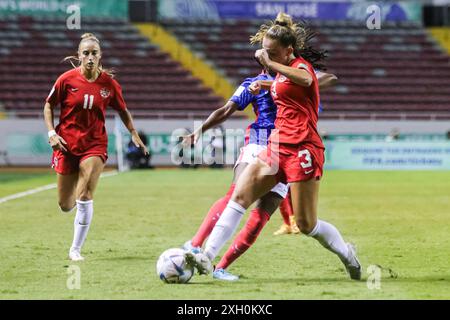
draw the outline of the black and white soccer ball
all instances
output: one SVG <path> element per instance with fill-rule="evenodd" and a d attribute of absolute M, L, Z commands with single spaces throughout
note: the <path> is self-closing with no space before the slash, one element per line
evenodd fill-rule
<path fill-rule="evenodd" d="M 178 248 L 172 248 L 163 252 L 160 256 L 157 262 L 156 268 L 158 277 L 163 281 L 167 283 L 187 283 L 192 277 L 194 273 L 194 267 L 190 265 L 186 262 L 185 255 L 185 250 Z"/>

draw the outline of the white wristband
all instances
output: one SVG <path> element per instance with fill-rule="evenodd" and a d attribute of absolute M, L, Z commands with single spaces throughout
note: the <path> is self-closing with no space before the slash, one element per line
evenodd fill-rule
<path fill-rule="evenodd" d="M 55 135 L 57 134 L 55 130 L 51 130 L 49 131 L 48 132 L 48 137 L 50 138 Z"/>

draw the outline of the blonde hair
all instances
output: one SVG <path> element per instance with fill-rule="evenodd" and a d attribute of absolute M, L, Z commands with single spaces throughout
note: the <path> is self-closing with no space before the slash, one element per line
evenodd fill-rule
<path fill-rule="evenodd" d="M 257 44 L 261 44 L 264 38 L 267 37 L 276 40 L 284 47 L 292 46 L 294 50 L 294 55 L 299 58 L 300 56 L 312 64 L 315 69 L 325 69 L 323 65 L 317 62 L 326 58 L 326 51 L 322 50 L 317 50 L 309 45 L 309 41 L 317 35 L 313 31 L 309 29 L 305 22 L 295 23 L 290 15 L 281 12 L 277 15 L 276 19 L 266 24 L 261 25 L 257 33 L 249 38 L 252 45 Z"/>
<path fill-rule="evenodd" d="M 81 45 L 83 41 L 92 41 L 96 42 L 99 46 L 99 47 L 101 51 L 100 44 L 100 40 L 92 33 L 84 33 L 81 37 L 81 39 L 78 46 L 78 52 L 79 52 Z M 81 62 L 77 55 L 71 55 L 73 56 L 68 56 L 63 59 L 64 62 L 69 61 L 71 65 L 75 68 L 79 67 L 81 64 Z M 113 69 L 104 69 L 101 63 L 99 63 L 98 68 L 100 75 L 103 71 L 104 72 L 110 76 L 113 77 L 115 76 L 115 70 Z M 76 61 L 78 65 L 77 65 L 73 62 Z"/>

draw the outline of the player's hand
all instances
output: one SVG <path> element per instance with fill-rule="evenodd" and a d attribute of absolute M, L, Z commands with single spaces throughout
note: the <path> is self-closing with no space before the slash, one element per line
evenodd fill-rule
<path fill-rule="evenodd" d="M 189 147 L 196 144 L 198 142 L 200 135 L 197 133 L 193 133 L 185 136 L 180 137 L 182 138 L 181 144 L 186 147 Z"/>
<path fill-rule="evenodd" d="M 254 95 L 258 95 L 260 93 L 261 87 L 261 82 L 258 80 L 251 83 L 248 88 L 249 92 Z"/>
<path fill-rule="evenodd" d="M 140 148 L 144 155 L 149 155 L 149 153 L 148 149 L 142 141 L 138 134 L 136 130 L 133 130 L 131 133 L 132 142 L 134 143 L 136 147 Z"/>
<path fill-rule="evenodd" d="M 269 64 L 271 61 L 267 52 L 266 49 L 260 49 L 255 51 L 255 57 L 268 71 L 269 67 Z"/>
<path fill-rule="evenodd" d="M 49 138 L 49 143 L 53 150 L 57 151 L 58 150 L 65 152 L 67 152 L 67 148 L 64 146 L 67 146 L 67 142 L 60 136 L 56 134 Z"/>

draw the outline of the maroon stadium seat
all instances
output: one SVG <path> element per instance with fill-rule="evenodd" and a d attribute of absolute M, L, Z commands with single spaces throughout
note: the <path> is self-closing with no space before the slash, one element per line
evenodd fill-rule
<path fill-rule="evenodd" d="M 339 86 L 320 94 L 325 111 L 320 116 L 325 119 L 424 119 L 436 118 L 448 119 L 442 114 L 450 112 L 450 58 L 428 37 L 427 33 L 420 25 L 413 23 L 383 23 L 383 29 L 376 32 L 363 28 L 359 24 L 351 22 L 313 21 L 311 23 L 318 33 L 315 44 L 330 51 L 327 63 L 328 72 L 336 73 L 339 79 Z M 163 25 L 193 49 L 204 55 L 237 84 L 247 77 L 257 74 L 260 69 L 252 58 L 256 48 L 249 45 L 249 36 L 256 32 L 262 21 L 218 22 L 211 23 L 208 28 L 207 24 L 176 21 L 165 21 Z"/>

